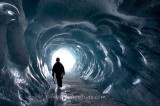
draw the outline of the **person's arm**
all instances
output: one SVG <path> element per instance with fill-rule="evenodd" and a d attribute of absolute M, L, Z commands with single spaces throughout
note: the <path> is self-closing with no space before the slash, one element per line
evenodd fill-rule
<path fill-rule="evenodd" d="M 63 69 L 63 75 L 65 75 L 65 71 L 63 66 L 62 65 Z"/>

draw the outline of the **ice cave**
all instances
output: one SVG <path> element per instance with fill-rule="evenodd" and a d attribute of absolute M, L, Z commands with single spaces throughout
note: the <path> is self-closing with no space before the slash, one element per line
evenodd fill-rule
<path fill-rule="evenodd" d="M 84 106 L 160 106 L 160 0 L 0 0 L 0 106 Z M 66 74 L 63 79 L 63 86 L 61 91 L 57 91 L 56 88 L 51 90 L 51 83 L 56 80 L 52 78 L 51 70 L 57 56 L 61 57 L 61 61 L 65 68 Z M 107 96 L 107 99 L 101 99 L 85 98 L 81 99 L 67 98 L 63 97 L 57 100 L 54 96 L 66 96 L 93 95 L 96 94 Z"/>

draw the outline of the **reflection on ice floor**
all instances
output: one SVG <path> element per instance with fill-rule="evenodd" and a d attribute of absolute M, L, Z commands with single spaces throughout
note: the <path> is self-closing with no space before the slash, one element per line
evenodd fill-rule
<path fill-rule="evenodd" d="M 47 104 L 47 106 L 98 106 L 96 105 L 102 106 L 106 106 L 107 103 L 107 106 L 123 106 L 125 105 L 121 103 L 106 95 L 103 95 L 102 93 L 95 89 L 96 88 L 92 85 L 86 85 L 82 80 L 77 78 L 76 76 L 70 75 L 66 75 L 63 80 L 63 87 L 61 88 L 57 88 L 57 86 L 53 85 L 56 87 L 51 86 L 51 88 L 48 94 L 49 96 Z"/>

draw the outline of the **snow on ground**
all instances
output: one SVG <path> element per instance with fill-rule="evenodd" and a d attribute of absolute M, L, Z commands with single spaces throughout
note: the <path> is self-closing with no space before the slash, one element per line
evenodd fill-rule
<path fill-rule="evenodd" d="M 97 90 L 96 89 L 96 88 L 90 85 L 87 85 L 83 80 L 76 76 L 74 75 L 68 74 L 64 76 L 63 81 L 63 87 L 61 88 L 60 89 L 55 86 L 56 85 L 52 83 L 51 85 L 51 89 L 49 91 L 48 96 L 49 94 L 48 99 L 47 106 L 125 106 L 125 105 L 119 102 L 108 96 L 103 94 Z"/>

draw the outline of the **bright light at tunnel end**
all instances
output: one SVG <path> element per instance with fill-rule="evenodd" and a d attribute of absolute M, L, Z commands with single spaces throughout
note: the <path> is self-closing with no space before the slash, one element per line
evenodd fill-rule
<path fill-rule="evenodd" d="M 59 57 L 60 59 L 60 61 L 63 65 L 65 69 L 65 72 L 71 72 L 73 67 L 74 67 L 75 63 L 76 63 L 76 59 L 75 58 L 71 52 L 71 51 L 65 48 L 61 48 L 59 49 L 52 54 L 52 58 L 51 61 L 52 65 L 54 65 L 56 61 L 56 58 Z"/>

